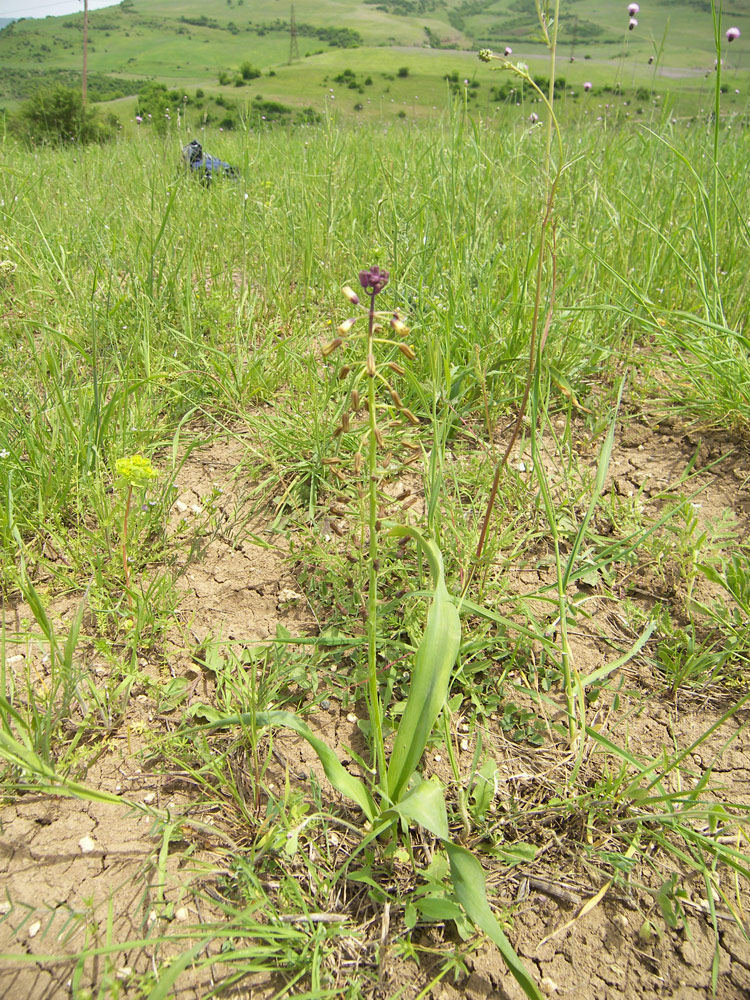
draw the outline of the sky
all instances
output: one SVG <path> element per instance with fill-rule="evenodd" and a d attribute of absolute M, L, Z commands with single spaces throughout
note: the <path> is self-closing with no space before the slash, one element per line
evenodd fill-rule
<path fill-rule="evenodd" d="M 0 18 L 44 17 L 48 15 L 60 16 L 83 11 L 83 0 L 0 0 Z M 120 0 L 89 0 L 89 11 L 113 5 Z"/>

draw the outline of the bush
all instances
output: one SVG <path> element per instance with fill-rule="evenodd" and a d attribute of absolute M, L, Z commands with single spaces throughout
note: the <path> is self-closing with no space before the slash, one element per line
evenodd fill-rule
<path fill-rule="evenodd" d="M 410 68 L 406 67 L 399 68 L 397 73 L 398 77 L 403 78 L 408 77 L 409 73 L 409 69 Z"/>
<path fill-rule="evenodd" d="M 84 109 L 80 92 L 58 84 L 52 87 L 41 89 L 22 105 L 11 120 L 11 128 L 20 136 L 31 143 L 60 143 L 73 141 L 81 143 L 101 142 L 112 138 L 114 131 L 112 126 L 107 127 L 99 121 L 98 112 L 91 108 Z"/>
<path fill-rule="evenodd" d="M 261 76 L 261 71 L 248 62 L 243 62 L 240 67 L 240 73 L 243 80 L 251 80 Z"/>

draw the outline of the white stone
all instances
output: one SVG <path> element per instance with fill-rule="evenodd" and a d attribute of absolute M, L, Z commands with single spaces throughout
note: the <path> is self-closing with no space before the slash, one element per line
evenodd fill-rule
<path fill-rule="evenodd" d="M 79 840 L 78 844 L 79 848 L 83 854 L 87 854 L 96 850 L 96 843 L 90 836 L 86 835 Z"/>

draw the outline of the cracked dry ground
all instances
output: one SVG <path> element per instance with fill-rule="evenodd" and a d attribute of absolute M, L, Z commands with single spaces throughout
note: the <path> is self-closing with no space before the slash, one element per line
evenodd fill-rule
<path fill-rule="evenodd" d="M 168 926 L 172 932 L 208 916 L 190 887 L 203 860 L 210 866 L 220 845 L 174 843 L 158 860 L 162 844 L 150 817 L 113 805 L 27 794 L 0 806 L 0 868 L 3 890 L 0 954 L 40 956 L 28 965 L 7 957 L 0 965 L 0 998 L 11 1000 L 60 1000 L 71 995 L 72 965 L 47 962 L 44 957 L 113 942 L 139 940 Z M 602 885 L 601 874 L 586 869 L 584 842 L 562 841 L 553 824 L 534 827 L 538 856 L 532 869 L 506 868 L 487 861 L 489 896 L 514 913 L 510 937 L 546 996 L 586 1000 L 700 1000 L 711 995 L 711 966 L 715 958 L 719 1000 L 738 1000 L 750 996 L 750 943 L 727 912 L 717 903 L 718 946 L 707 914 L 703 882 L 686 877 L 686 925 L 678 931 L 664 927 L 647 941 L 641 935 L 645 894 L 613 888 L 596 907 L 581 915 L 581 908 Z M 163 663 L 141 662 L 141 670 L 156 677 L 165 672 L 188 679 L 192 699 L 209 700 L 212 687 L 189 653 L 211 636 L 248 642 L 268 640 L 280 623 L 293 634 L 314 634 L 315 625 L 283 554 L 269 548 L 256 524 L 254 534 L 229 538 L 216 531 L 180 576 L 181 604 Z M 619 496 L 640 495 L 645 503 L 675 485 L 693 460 L 705 469 L 692 483 L 706 487 L 696 501 L 706 522 L 732 510 L 740 537 L 746 537 L 750 526 L 750 460 L 727 441 L 695 439 L 666 423 L 655 429 L 635 422 L 619 433 L 607 488 Z M 720 699 L 670 701 L 646 666 L 634 660 L 620 671 L 623 681 L 619 712 L 597 717 L 608 733 L 641 759 L 658 755 L 662 747 L 685 748 L 723 713 Z M 146 690 L 133 689 L 126 719 L 107 739 L 87 773 L 86 784 L 162 809 L 179 809 L 189 801 L 190 790 L 145 771 L 138 756 L 143 728 L 157 729 L 163 723 Z M 508 742 L 499 726 L 489 725 L 483 735 L 500 768 L 498 803 L 514 800 L 543 801 L 561 782 L 561 747 L 536 748 Z M 235 502 L 233 472 L 242 456 L 240 444 L 220 442 L 192 454 L 180 472 L 172 528 L 201 515 L 220 486 L 225 510 Z M 745 731 L 750 717 L 744 709 L 715 731 L 691 758 L 686 772 L 696 781 L 710 762 L 715 768 L 715 799 L 747 803 L 750 797 L 750 742 Z M 518 1000 L 522 995 L 495 951 L 486 944 L 467 956 L 469 975 L 432 984 L 426 995 L 442 1000 L 461 997 Z M 393 914 L 385 946 L 374 945 L 371 958 L 380 964 L 379 983 L 368 992 L 377 997 L 416 997 L 437 973 L 425 957 L 421 969 L 399 957 L 400 916 Z M 570 640 L 580 668 L 588 673 L 612 658 L 610 639 L 631 645 L 611 600 L 588 593 L 590 616 Z M 357 735 L 352 720 L 333 701 L 310 722 L 345 754 Z M 148 947 L 119 953 L 112 962 L 122 997 L 130 997 L 128 971 L 147 972 L 151 953 Z M 283 748 L 293 773 L 320 771 L 306 744 L 285 736 Z M 211 988 L 206 974 L 187 969 L 171 996 L 200 1000 Z M 649 606 L 670 583 L 641 572 L 633 598 Z M 44 674 L 40 649 L 8 645 L 6 657 Z M 438 948 L 450 929 L 437 926 L 417 930 L 417 940 L 428 949 Z M 518 567 L 517 590 L 536 586 L 549 570 Z M 229 995 L 263 1000 L 275 984 L 244 984 Z M 663 880 L 673 859 L 638 875 L 652 891 Z M 80 985 L 102 983 L 104 962 L 87 964 Z M 746 909 L 750 900 L 745 879 L 728 888 Z M 74 613 L 74 602 L 51 609 L 63 621 Z M 103 669 L 91 652 L 91 670 Z M 739 830 L 737 847 L 748 847 Z M 431 758 L 426 769 L 441 770 Z M 30 617 L 22 606 L 15 615 Z"/>

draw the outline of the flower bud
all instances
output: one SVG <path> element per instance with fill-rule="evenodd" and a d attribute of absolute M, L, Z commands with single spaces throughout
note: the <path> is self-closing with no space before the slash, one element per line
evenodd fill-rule
<path fill-rule="evenodd" d="M 393 402 L 395 406 L 399 409 L 403 409 L 404 405 L 402 400 L 398 393 L 394 390 L 390 388 L 390 395 Z"/>
<path fill-rule="evenodd" d="M 405 407 L 402 411 L 403 414 L 411 424 L 415 425 L 419 425 L 420 421 L 412 411 Z"/>
<path fill-rule="evenodd" d="M 391 361 L 387 363 L 387 367 L 396 374 L 401 375 L 405 375 L 405 370 L 402 366 L 395 362 Z"/>
<path fill-rule="evenodd" d="M 321 352 L 323 357 L 327 357 L 331 355 L 337 348 L 341 346 L 343 342 L 342 339 L 337 337 L 327 345 L 323 347 Z"/>
<path fill-rule="evenodd" d="M 376 373 L 376 368 L 375 357 L 371 351 L 368 355 L 366 365 L 366 370 L 368 377 L 374 377 Z"/>
<path fill-rule="evenodd" d="M 408 328 L 401 320 L 394 316 L 390 321 L 391 328 L 401 337 L 405 337 L 409 332 Z"/>
<path fill-rule="evenodd" d="M 353 289 L 349 286 L 345 286 L 342 290 L 345 297 L 354 305 L 358 305 L 360 301 L 359 297 Z"/>
<path fill-rule="evenodd" d="M 356 321 L 356 317 L 352 318 L 349 318 L 342 322 L 340 326 L 337 328 L 337 332 L 342 336 L 347 335 L 353 326 Z"/>
<path fill-rule="evenodd" d="M 350 374 L 351 370 L 351 366 L 347 365 L 343 365 L 338 374 L 339 380 L 343 380 Z"/>
<path fill-rule="evenodd" d="M 356 389 L 351 391 L 351 408 L 352 412 L 356 413 L 359 409 L 360 403 L 360 398 L 359 393 Z"/>
<path fill-rule="evenodd" d="M 377 443 L 380 448 L 384 448 L 384 439 L 381 432 L 378 427 L 375 427 L 374 432 Z"/>
<path fill-rule="evenodd" d="M 411 360 L 415 360 L 416 354 L 412 347 L 408 344 L 404 343 L 399 343 L 398 348 L 404 356 Z"/>
<path fill-rule="evenodd" d="M 350 427 L 349 416 L 348 412 L 344 412 L 342 416 L 341 423 L 342 430 L 345 432 L 349 432 Z"/>
<path fill-rule="evenodd" d="M 484 62 L 488 62 L 492 61 L 493 53 L 491 49 L 481 49 L 478 54 L 479 59 Z"/>

